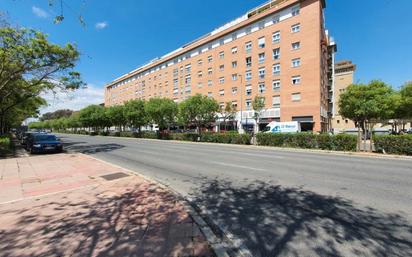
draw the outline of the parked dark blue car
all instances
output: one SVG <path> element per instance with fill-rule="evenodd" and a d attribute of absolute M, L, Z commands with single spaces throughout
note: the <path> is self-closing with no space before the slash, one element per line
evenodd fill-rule
<path fill-rule="evenodd" d="M 62 152 L 63 148 L 62 144 L 58 138 L 54 135 L 48 134 L 32 134 L 29 140 L 28 141 L 27 149 L 32 153 L 39 153 L 58 152 Z"/>

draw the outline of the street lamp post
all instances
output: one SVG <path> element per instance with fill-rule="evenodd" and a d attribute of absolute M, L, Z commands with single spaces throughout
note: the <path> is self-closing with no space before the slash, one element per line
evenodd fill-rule
<path fill-rule="evenodd" d="M 242 88 L 243 82 L 243 76 L 240 74 L 237 75 L 240 77 L 240 91 L 239 89 L 240 93 L 240 122 L 239 131 L 242 135 L 244 131 L 243 130 L 243 122 L 242 124 L 243 120 L 243 92 Z"/>

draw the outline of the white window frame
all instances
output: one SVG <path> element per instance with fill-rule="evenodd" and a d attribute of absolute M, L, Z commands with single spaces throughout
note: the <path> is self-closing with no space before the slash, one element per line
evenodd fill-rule
<path fill-rule="evenodd" d="M 294 68 L 300 67 L 301 65 L 301 58 L 294 58 L 296 59 L 292 59 L 291 67 Z"/>
<path fill-rule="evenodd" d="M 266 71 L 264 67 L 260 68 L 259 68 L 258 72 L 259 76 L 259 79 L 264 79 L 266 74 Z"/>
<path fill-rule="evenodd" d="M 272 50 L 273 54 L 273 60 L 279 60 L 280 58 L 280 52 L 281 54 L 280 49 L 281 48 L 276 48 Z"/>
<path fill-rule="evenodd" d="M 279 90 L 281 86 L 281 80 L 279 79 L 275 80 L 273 80 L 272 83 L 272 90 L 275 91 Z"/>
<path fill-rule="evenodd" d="M 281 32 L 279 31 L 277 31 L 273 33 L 272 36 L 272 43 L 279 43 L 281 39 Z"/>
<path fill-rule="evenodd" d="M 297 102 L 301 101 L 301 93 L 299 92 L 295 93 L 292 93 L 291 95 L 291 99 L 293 102 Z"/>
<path fill-rule="evenodd" d="M 291 81 L 292 85 L 297 85 L 301 84 L 301 76 L 299 75 L 295 75 L 297 76 L 292 76 Z"/>
<path fill-rule="evenodd" d="M 274 64 L 272 67 L 273 75 L 280 75 L 281 67 L 280 63 L 276 63 L 278 64 Z"/>
<path fill-rule="evenodd" d="M 265 42 L 265 40 L 266 42 L 265 37 L 262 37 L 258 39 L 258 48 L 265 48 L 266 44 Z"/>
<path fill-rule="evenodd" d="M 292 43 L 292 50 L 294 50 L 295 51 L 300 49 L 300 41 Z M 296 46 L 298 47 L 295 47 Z"/>
<path fill-rule="evenodd" d="M 265 53 L 263 52 L 261 53 L 259 53 L 258 56 L 258 63 L 261 64 L 265 62 Z"/>
<path fill-rule="evenodd" d="M 296 33 L 300 32 L 300 23 L 298 23 L 291 26 L 291 31 L 292 33 Z"/>

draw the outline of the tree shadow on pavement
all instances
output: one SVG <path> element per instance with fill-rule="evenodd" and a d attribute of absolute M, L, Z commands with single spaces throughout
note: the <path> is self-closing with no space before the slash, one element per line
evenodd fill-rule
<path fill-rule="evenodd" d="M 352 202 L 336 197 L 328 197 L 298 188 L 287 188 L 279 186 L 270 185 L 264 182 L 258 181 L 246 186 L 235 186 L 229 181 L 215 180 L 206 182 L 196 191 L 191 195 L 195 204 L 205 210 L 205 214 L 221 227 L 239 237 L 254 257 L 281 256 L 412 256 L 412 224 L 399 214 L 387 214 L 371 208 L 364 208 L 356 207 Z"/>
<path fill-rule="evenodd" d="M 153 184 L 144 183 L 125 190 L 120 194 L 114 194 L 111 190 L 100 192 L 93 196 L 86 192 L 75 192 L 57 198 L 47 199 L 41 199 L 32 206 L 25 203 L 18 203 L 0 206 L 0 256 L 4 257 L 43 256 L 134 256 L 138 257 L 145 256 L 149 257 L 168 256 L 209 256 L 209 249 L 199 231 L 182 207 L 176 203 L 175 196 Z M 73 194 L 77 194 L 77 198 L 73 201 Z"/>

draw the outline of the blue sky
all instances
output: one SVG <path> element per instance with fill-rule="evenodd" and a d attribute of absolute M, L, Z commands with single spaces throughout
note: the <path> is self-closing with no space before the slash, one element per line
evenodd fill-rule
<path fill-rule="evenodd" d="M 53 24 L 53 17 L 60 12 L 60 7 L 48 7 L 48 0 L 0 0 L 0 10 L 8 14 L 9 21 L 20 26 L 38 29 L 48 34 L 51 41 L 60 44 L 68 42 L 76 43 L 82 54 L 78 69 L 83 75 L 84 80 L 91 85 L 91 89 L 82 95 L 91 93 L 90 97 L 101 98 L 103 86 L 119 76 L 158 56 L 165 54 L 243 14 L 248 10 L 265 2 L 265 0 L 210 0 L 206 1 L 180 0 L 124 0 L 120 1 L 104 0 L 66 0 L 63 9 L 66 19 L 59 25 Z M 412 23 L 410 19 L 412 0 L 327 0 L 326 25 L 337 42 L 339 51 L 337 56 L 338 60 L 351 59 L 357 65 L 356 82 L 367 82 L 372 79 L 381 79 L 395 87 L 399 87 L 406 81 L 412 80 Z M 84 17 L 87 27 L 82 27 L 76 18 L 80 12 Z M 66 101 L 75 101 L 76 95 Z M 72 103 L 79 106 L 83 103 Z"/>

